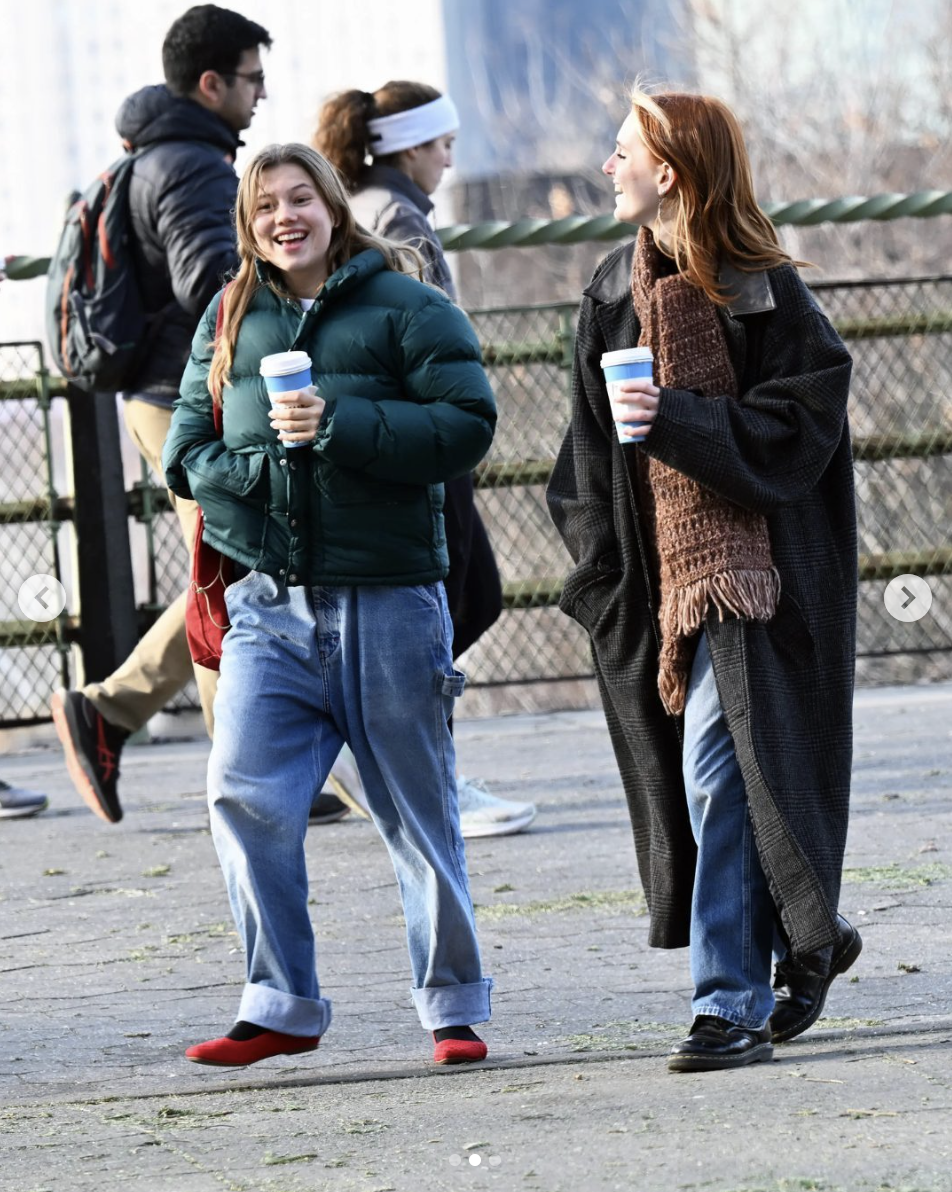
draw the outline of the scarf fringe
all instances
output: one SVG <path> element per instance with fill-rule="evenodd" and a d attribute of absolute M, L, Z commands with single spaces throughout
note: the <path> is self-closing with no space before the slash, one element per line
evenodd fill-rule
<path fill-rule="evenodd" d="M 687 675 L 685 671 L 678 672 L 667 669 L 662 665 L 659 670 L 658 683 L 659 694 L 665 709 L 671 716 L 679 716 L 683 714 L 686 704 L 687 682 Z"/>
<path fill-rule="evenodd" d="M 716 574 L 678 587 L 665 598 L 660 615 L 660 622 L 664 636 L 675 635 L 689 637 L 699 630 L 711 605 L 717 609 L 720 621 L 724 620 L 725 614 L 745 619 L 769 620 L 775 613 L 780 591 L 780 577 L 775 567 L 764 570 L 733 570 Z"/>
<path fill-rule="evenodd" d="M 679 587 L 666 598 L 660 614 L 663 644 L 659 661 L 658 690 L 665 709 L 671 715 L 683 715 L 686 702 L 691 652 L 687 641 L 702 628 L 709 607 L 716 607 L 720 621 L 724 620 L 725 614 L 744 619 L 767 621 L 774 615 L 780 595 L 780 577 L 775 567 L 764 570 L 741 570 L 719 573 Z"/>

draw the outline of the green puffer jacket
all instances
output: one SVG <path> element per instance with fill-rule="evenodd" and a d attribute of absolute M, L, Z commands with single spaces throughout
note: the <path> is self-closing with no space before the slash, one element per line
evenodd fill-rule
<path fill-rule="evenodd" d="M 465 315 L 437 291 L 408 276 L 388 270 L 379 251 L 366 250 L 331 275 L 309 312 L 264 285 L 256 292 L 241 327 L 223 407 L 223 439 L 216 438 L 207 379 L 220 295 L 214 298 L 196 332 L 163 454 L 167 485 L 177 495 L 198 501 L 205 515 L 204 540 L 239 563 L 292 585 L 411 585 L 434 582 L 447 574 L 448 562 L 442 518 L 443 482 L 472 470 L 490 448 L 495 422 L 495 400 L 482 367 L 479 345 Z M 261 357 L 294 348 L 311 355 L 313 380 L 326 403 L 314 446 L 285 449 L 269 421 L 270 401 L 258 370 Z"/>

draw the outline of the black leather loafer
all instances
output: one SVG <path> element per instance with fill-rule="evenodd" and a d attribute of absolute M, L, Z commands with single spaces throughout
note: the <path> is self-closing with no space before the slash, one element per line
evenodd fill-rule
<path fill-rule="evenodd" d="M 738 1026 L 722 1018 L 713 1016 L 699 1016 L 693 1023 L 688 1037 L 673 1048 L 668 1059 L 668 1070 L 677 1072 L 717 1070 L 733 1068 L 772 1059 L 773 1050 L 769 1025 L 759 1030 Z"/>
<path fill-rule="evenodd" d="M 775 1008 L 770 1020 L 771 1038 L 774 1043 L 785 1042 L 806 1031 L 821 1014 L 829 988 L 836 976 L 846 972 L 854 963 L 862 951 L 862 939 L 858 932 L 842 915 L 838 916 L 841 936 L 840 943 L 833 955 L 829 973 L 823 978 L 792 962 L 782 961 L 776 965 L 774 985 Z"/>

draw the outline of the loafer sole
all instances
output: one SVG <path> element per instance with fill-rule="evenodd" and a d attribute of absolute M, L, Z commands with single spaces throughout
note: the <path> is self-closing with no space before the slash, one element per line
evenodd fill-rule
<path fill-rule="evenodd" d="M 780 1031 L 772 1032 L 771 1039 L 772 1043 L 783 1043 L 803 1033 L 813 1025 L 822 1013 L 830 986 L 835 978 L 848 971 L 862 952 L 863 945 L 861 936 L 855 927 L 851 926 L 852 935 L 846 946 L 834 960 L 829 973 L 821 989 L 820 995 L 812 1009 L 792 1024 Z"/>
<path fill-rule="evenodd" d="M 757 1044 L 745 1051 L 734 1055 L 699 1054 L 679 1054 L 670 1056 L 668 1060 L 668 1070 L 675 1072 L 706 1071 L 730 1069 L 746 1066 L 753 1063 L 768 1061 L 773 1057 L 773 1046 L 770 1041 Z"/>
<path fill-rule="evenodd" d="M 120 806 L 114 814 L 109 808 L 94 776 L 88 772 L 74 738 L 79 736 L 79 727 L 75 720 L 74 710 L 68 700 L 57 690 L 51 699 L 51 711 L 56 731 L 63 748 L 68 772 L 75 788 L 91 811 L 109 824 L 118 823 L 122 818 L 122 810 Z"/>

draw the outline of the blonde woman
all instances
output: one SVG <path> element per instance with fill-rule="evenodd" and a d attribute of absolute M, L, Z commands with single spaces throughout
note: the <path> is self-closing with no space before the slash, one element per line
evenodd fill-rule
<path fill-rule="evenodd" d="M 638 237 L 607 257 L 584 293 L 578 328 L 572 420 L 547 491 L 550 510 L 575 562 L 560 603 L 589 632 L 605 712 L 630 808 L 640 871 L 652 918 L 650 943 L 664 948 L 690 945 L 694 1022 L 668 1061 L 674 1071 L 732 1068 L 771 1058 L 773 1043 L 792 1038 L 816 1021 L 833 978 L 850 967 L 862 948 L 859 935 L 837 912 L 850 787 L 857 555 L 852 459 L 846 412 L 852 360 L 755 201 L 747 153 L 737 118 L 717 99 L 677 92 L 650 95 L 638 89 L 603 170 L 614 183 L 616 219 L 641 225 Z M 611 408 L 600 365 L 603 353 L 639 345 L 653 350 L 654 379 L 628 379 Z M 779 958 L 771 987 L 771 953 L 776 943 Z"/>
<path fill-rule="evenodd" d="M 220 295 L 212 302 L 196 336 L 163 458 L 169 486 L 202 505 L 206 540 L 236 562 L 239 577 L 226 593 L 231 629 L 225 636 L 208 779 L 212 829 L 248 968 L 236 1023 L 227 1035 L 187 1049 L 194 1062 L 231 1066 L 314 1049 L 330 1023 L 330 1003 L 319 994 L 303 844 L 313 791 L 321 787 L 344 742 L 352 748 L 363 776 L 369 810 L 390 852 L 403 901 L 413 980 L 411 993 L 423 1027 L 434 1034 L 437 1063 L 482 1060 L 487 1050 L 470 1025 L 489 1019 L 491 981 L 482 974 L 456 808 L 454 749 L 446 721 L 463 681 L 452 665 L 450 624 L 441 580 L 448 567 L 441 515 L 442 481 L 471 470 L 490 446 L 496 414 L 475 338 L 462 311 L 411 275 L 422 267 L 418 254 L 364 233 L 356 226 L 336 171 L 313 149 L 293 143 L 260 151 L 242 177 L 235 211 L 241 266 L 226 296 L 221 336 L 215 337 Z M 314 385 L 285 395 L 273 411 L 258 369 L 261 357 L 294 348 L 310 353 Z M 215 436 L 212 402 L 223 403 L 223 439 Z"/>

